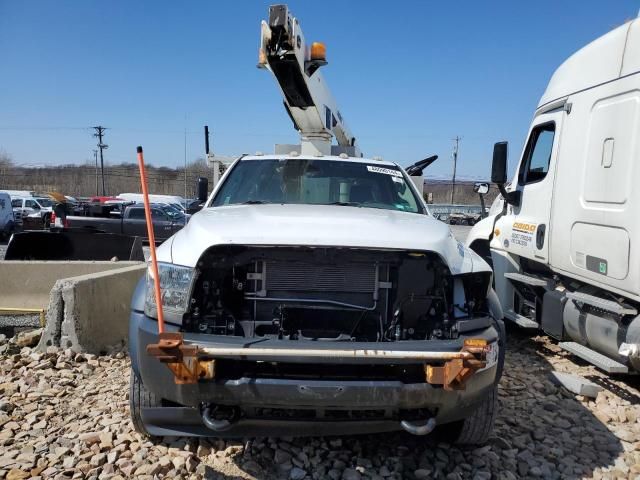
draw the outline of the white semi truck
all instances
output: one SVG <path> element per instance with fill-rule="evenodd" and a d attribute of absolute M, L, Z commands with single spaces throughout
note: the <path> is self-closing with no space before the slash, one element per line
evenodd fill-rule
<path fill-rule="evenodd" d="M 492 179 L 501 189 L 502 197 L 496 200 L 488 217 L 472 228 L 466 244 L 493 264 L 495 278 L 495 288 L 507 319 L 527 328 L 540 329 L 559 340 L 563 348 L 610 373 L 622 373 L 640 370 L 640 190 L 637 186 L 640 181 L 640 20 L 636 19 L 617 28 L 586 46 L 567 59 L 554 73 L 536 109 L 525 145 L 512 180 L 507 184 L 507 145 L 503 141 L 494 146 Z"/>

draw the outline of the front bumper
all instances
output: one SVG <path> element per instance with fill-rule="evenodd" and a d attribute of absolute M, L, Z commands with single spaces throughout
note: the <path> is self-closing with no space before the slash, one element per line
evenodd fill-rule
<path fill-rule="evenodd" d="M 446 390 L 440 386 L 427 383 L 405 383 L 400 380 L 333 380 L 240 377 L 233 379 L 218 378 L 190 384 L 176 384 L 173 373 L 156 358 L 147 354 L 146 346 L 158 342 L 157 322 L 137 310 L 131 313 L 130 340 L 132 367 L 146 388 L 172 405 L 160 408 L 142 408 L 141 415 L 149 433 L 156 435 L 192 435 L 238 437 L 248 435 L 318 435 L 377 432 L 399 430 L 401 419 L 419 414 L 433 416 L 439 424 L 460 420 L 468 416 L 496 384 L 497 362 L 473 374 L 466 382 L 463 390 Z M 340 369 L 340 365 L 374 364 L 397 365 L 416 365 L 416 360 L 392 358 L 362 358 L 345 356 L 340 358 L 301 357 L 271 357 L 257 360 L 315 365 L 326 364 L 328 369 Z M 192 341 L 205 348 L 234 348 L 239 347 L 282 348 L 282 341 L 272 340 L 258 341 L 235 337 L 224 337 L 209 335 L 185 334 L 185 341 Z M 238 407 L 242 412 L 241 418 L 223 433 L 213 432 L 204 426 L 200 408 L 202 404 Z M 460 352 L 465 336 L 455 340 L 435 341 L 429 346 L 429 351 Z M 467 333 L 467 338 L 483 338 L 489 343 L 498 342 L 498 332 L 492 327 Z M 416 351 L 425 348 L 425 342 L 394 342 L 394 350 Z M 310 342 L 313 349 L 334 349 L 344 346 L 331 342 Z M 374 348 L 380 345 L 349 343 L 349 349 Z M 166 332 L 178 332 L 178 327 L 165 323 Z"/>

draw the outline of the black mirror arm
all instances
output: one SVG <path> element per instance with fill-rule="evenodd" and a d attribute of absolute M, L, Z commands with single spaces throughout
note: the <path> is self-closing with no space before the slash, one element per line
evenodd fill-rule
<path fill-rule="evenodd" d="M 521 198 L 521 191 L 517 190 L 511 192 L 507 192 L 503 184 L 496 184 L 501 194 L 507 203 L 516 207 L 520 206 Z"/>
<path fill-rule="evenodd" d="M 407 174 L 411 176 L 417 175 L 421 175 L 424 169 L 425 169 L 435 161 L 438 157 L 438 155 L 434 155 L 432 156 L 417 162 L 414 164 L 406 168 Z"/>

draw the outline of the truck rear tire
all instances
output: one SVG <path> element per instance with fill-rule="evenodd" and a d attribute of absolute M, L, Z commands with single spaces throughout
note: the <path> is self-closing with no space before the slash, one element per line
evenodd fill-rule
<path fill-rule="evenodd" d="M 130 384 L 129 403 L 131 420 L 135 430 L 140 434 L 148 438 L 152 437 L 148 432 L 141 416 L 141 409 L 145 407 L 162 407 L 161 399 L 145 388 L 142 382 L 131 368 L 130 379 Z"/>
<path fill-rule="evenodd" d="M 498 407 L 498 388 L 496 384 L 492 389 L 489 395 L 486 396 L 472 415 L 461 421 L 455 424 L 456 431 L 452 441 L 459 445 L 480 445 L 486 443 L 493 429 Z"/>

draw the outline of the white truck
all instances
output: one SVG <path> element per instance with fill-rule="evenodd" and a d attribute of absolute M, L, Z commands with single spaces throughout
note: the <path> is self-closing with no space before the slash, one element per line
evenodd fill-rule
<path fill-rule="evenodd" d="M 258 435 L 315 435 L 402 430 L 424 436 L 441 424 L 458 443 L 479 444 L 489 437 L 497 409 L 497 386 L 504 360 L 504 329 L 500 307 L 491 288 L 491 270 L 484 260 L 455 240 L 448 227 L 431 216 L 409 174 L 417 176 L 435 158 L 431 157 L 405 170 L 393 162 L 363 158 L 317 68 L 326 64 L 323 44 L 307 45 L 298 22 L 284 5 L 274 5 L 262 27 L 260 65 L 274 74 L 292 118 L 301 135 L 301 146 L 277 146 L 278 155 L 245 156 L 237 160 L 224 174 L 206 204 L 183 229 L 158 248 L 159 275 L 165 331 L 160 333 L 152 276 L 142 279 L 133 297 L 129 341 L 132 366 L 130 399 L 132 420 L 140 433 L 155 435 L 253 436 Z"/>
<path fill-rule="evenodd" d="M 500 186 L 502 194 L 493 205 L 488 218 L 478 223 L 469 233 L 467 245 L 493 264 L 496 290 L 506 318 L 525 328 L 540 329 L 559 340 L 563 348 L 610 373 L 621 373 L 640 370 L 640 192 L 636 185 L 640 180 L 640 20 L 636 19 L 617 28 L 586 46 L 567 59 L 554 73 L 536 109 L 515 174 L 507 186 L 507 145 L 503 141 L 494 146 L 492 181 Z"/>

